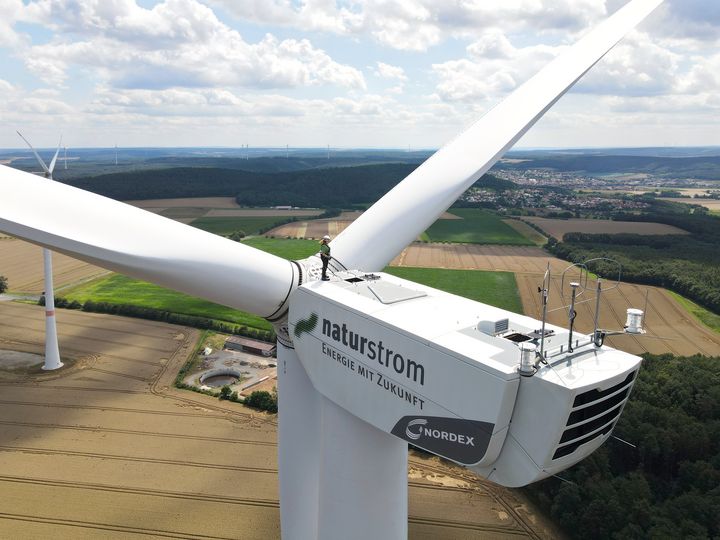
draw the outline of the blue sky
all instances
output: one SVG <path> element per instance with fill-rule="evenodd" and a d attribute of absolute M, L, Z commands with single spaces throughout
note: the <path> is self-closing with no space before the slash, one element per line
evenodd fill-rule
<path fill-rule="evenodd" d="M 494 105 L 594 25 L 625 4 L 625 0 L 385 0 L 0 0 L 0 147 L 21 147 L 15 129 L 20 129 L 39 146 L 53 146 L 62 132 L 68 146 L 241 146 L 300 146 L 437 148 Z M 720 3 L 716 0 L 668 0 L 608 55 L 525 136 L 518 146 L 549 147 L 720 145 Z"/>

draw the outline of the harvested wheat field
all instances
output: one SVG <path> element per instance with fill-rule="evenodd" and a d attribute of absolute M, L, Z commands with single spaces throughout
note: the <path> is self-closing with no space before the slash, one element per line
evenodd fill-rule
<path fill-rule="evenodd" d="M 627 336 L 608 339 L 608 344 L 631 353 L 653 352 L 658 353 L 720 355 L 720 335 L 708 329 L 698 322 L 674 299 L 664 290 L 652 287 L 623 283 L 620 287 L 604 296 L 601 308 L 601 326 L 610 329 L 621 329 L 625 322 L 627 308 L 632 307 L 643 309 L 645 304 L 645 292 L 649 291 L 646 321 L 647 337 Z M 559 290 L 560 276 L 570 263 L 554 257 L 540 248 L 528 247 L 414 243 L 401 253 L 390 265 L 396 266 L 507 271 L 515 273 L 525 314 L 537 318 L 541 317 L 537 289 L 542 283 L 543 276 L 548 264 L 554 278 L 550 299 L 550 308 L 554 309 L 564 305 Z M 583 332 L 592 332 L 592 316 L 593 302 L 587 302 L 578 309 L 577 327 Z M 551 312 L 549 319 L 551 323 L 567 326 L 567 315 L 561 311 Z M 584 298 L 594 298 L 594 292 L 586 292 Z"/>
<path fill-rule="evenodd" d="M 336 236 L 346 229 L 350 224 L 363 213 L 359 211 L 345 211 L 335 218 L 296 222 L 279 226 L 267 232 L 267 236 L 296 238 L 317 239 L 321 238 L 325 235 Z M 457 220 L 461 218 L 446 211 L 439 219 Z"/>
<path fill-rule="evenodd" d="M 684 197 L 680 198 L 660 198 L 660 200 L 687 204 L 698 205 L 705 207 L 712 211 L 720 211 L 720 200 L 716 199 L 700 199 L 688 197 Z"/>
<path fill-rule="evenodd" d="M 525 220 L 538 226 L 549 235 L 561 240 L 565 234 L 573 232 L 591 234 L 616 234 L 625 233 L 649 235 L 688 234 L 687 232 L 673 226 L 657 223 L 612 221 L 608 220 L 580 219 L 550 219 L 535 217 L 524 217 Z"/>
<path fill-rule="evenodd" d="M 353 219 L 346 220 L 337 218 L 331 219 L 323 219 L 308 221 L 295 222 L 279 226 L 266 233 L 267 236 L 298 238 L 317 239 L 321 238 L 325 235 L 329 235 L 335 237 L 352 223 Z"/>
<path fill-rule="evenodd" d="M 41 294 L 44 290 L 44 272 L 42 248 L 33 244 L 12 238 L 0 238 L 0 274 L 8 278 L 9 289 L 13 292 L 21 292 L 35 294 Z M 108 272 L 104 269 L 59 253 L 53 253 L 53 274 L 55 289 L 90 279 Z"/>
<path fill-rule="evenodd" d="M 621 336 L 606 339 L 609 345 L 631 353 L 640 354 L 645 352 L 684 355 L 702 354 L 712 356 L 720 356 L 720 335 L 702 326 L 676 301 L 663 289 L 621 282 L 620 287 L 602 294 L 600 327 L 609 330 L 621 330 L 625 324 L 627 308 L 645 309 L 645 297 L 648 293 L 645 321 L 646 336 Z M 537 290 L 542 283 L 542 275 L 515 275 L 525 313 L 539 319 L 541 315 L 540 299 Z M 561 278 L 556 274 L 553 280 L 549 300 L 549 322 L 565 327 L 568 325 L 567 310 L 561 308 L 569 303 L 569 286 L 566 278 L 564 298 L 561 294 Z M 577 307 L 578 316 L 575 325 L 580 332 L 592 333 L 595 301 L 595 294 L 592 290 L 584 293 L 580 300 L 589 300 Z M 593 290 L 596 282 L 590 281 L 589 285 Z M 613 284 L 606 282 L 608 288 Z"/>
<path fill-rule="evenodd" d="M 543 273 L 550 262 L 552 272 L 560 272 L 570 264 L 550 255 L 542 249 L 536 247 L 463 244 L 422 243 L 413 243 L 391 262 L 392 266 L 426 267 L 431 268 L 466 269 L 497 271 L 506 271 L 520 273 Z"/>
<path fill-rule="evenodd" d="M 0 518 L 0 538 L 143 538 L 264 539 L 280 537 L 276 453 L 276 417 L 254 412 L 239 405 L 170 387 L 177 371 L 193 349 L 200 334 L 195 330 L 156 322 L 63 310 L 57 313 L 61 352 L 68 366 L 54 373 L 0 371 L 0 490 L 3 494 Z M 410 539 L 557 538 L 557 533 L 531 510 L 520 494 L 477 480 L 462 469 L 418 456 L 410 456 Z M 4 302 L 0 304 L 0 366 L 3 360 L 2 349 L 40 353 L 43 346 L 43 310 L 36 306 Z"/>
<path fill-rule="evenodd" d="M 244 208 L 239 206 L 233 197 L 200 197 L 196 198 L 161 199 L 126 201 L 126 203 L 143 209 L 187 224 L 199 218 L 206 217 L 272 217 L 276 216 L 285 217 L 312 217 L 320 214 L 324 211 L 320 209 L 289 209 L 263 208 Z"/>

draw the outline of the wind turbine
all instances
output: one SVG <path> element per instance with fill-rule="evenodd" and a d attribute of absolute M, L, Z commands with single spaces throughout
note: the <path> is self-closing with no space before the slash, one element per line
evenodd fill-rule
<path fill-rule="evenodd" d="M 54 300 L 54 294 L 52 268 L 52 251 L 43 247 L 44 275 L 46 330 L 45 355 L 43 370 L 54 370 L 63 366 L 60 357 L 57 334 Z M 16 132 L 30 148 L 44 172 L 45 179 L 53 180 L 53 173 L 62 143 L 62 136 L 49 166 L 46 165 L 34 148 L 24 136 L 18 131 Z"/>
<path fill-rule="evenodd" d="M 280 522 L 285 539 L 405 538 L 407 534 L 407 445 L 409 441 L 503 485 L 523 485 L 563 470 L 590 454 L 609 437 L 631 389 L 641 359 L 609 348 L 576 340 L 572 355 L 562 349 L 573 337 L 561 328 L 547 325 L 538 337 L 540 322 L 389 276 L 378 272 L 479 178 L 581 77 L 624 36 L 660 4 L 663 0 L 632 0 L 410 174 L 332 242 L 334 280 L 320 282 L 319 257 L 292 262 L 100 196 L 57 183 L 47 186 L 23 172 L 0 166 L 0 230 L 105 267 L 262 316 L 276 326 L 278 338 Z M 547 340 L 541 357 L 528 343 Z M 71 205 L 73 213 L 59 211 Z"/>

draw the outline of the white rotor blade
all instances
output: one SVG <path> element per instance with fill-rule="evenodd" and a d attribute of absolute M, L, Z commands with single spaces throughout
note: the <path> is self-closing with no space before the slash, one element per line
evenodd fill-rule
<path fill-rule="evenodd" d="M 663 0 L 633 0 L 566 51 L 460 135 L 438 151 L 363 214 L 332 242 L 332 256 L 346 268 L 358 268 L 369 271 L 380 270 L 435 221 L 461 194 L 494 165 L 561 96 L 596 63 L 629 31 L 661 4 Z"/>
<path fill-rule="evenodd" d="M 62 144 L 62 137 L 61 135 L 60 139 L 56 152 L 51 161 L 48 172 L 49 172 L 50 176 L 52 176 L 56 163 L 59 153 L 60 148 Z"/>
<path fill-rule="evenodd" d="M 24 136 L 18 131 L 17 132 L 18 134 L 25 142 L 30 148 L 34 154 L 38 162 L 46 173 L 51 174 L 51 171 L 50 171 L 45 163 L 38 154 L 35 150 L 34 148 Z"/>
<path fill-rule="evenodd" d="M 125 274 L 265 317 L 273 317 L 286 300 L 298 275 L 295 264 L 270 254 L 110 199 L 56 182 L 48 182 L 27 173 L 4 166 L 0 167 L 0 231 Z"/>

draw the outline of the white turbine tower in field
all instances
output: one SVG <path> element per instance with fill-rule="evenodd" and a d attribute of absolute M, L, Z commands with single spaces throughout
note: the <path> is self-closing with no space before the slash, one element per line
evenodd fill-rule
<path fill-rule="evenodd" d="M 46 329 L 45 354 L 43 370 L 54 370 L 63 366 L 60 357 L 57 334 L 54 301 L 54 294 L 52 268 L 52 253 L 48 248 L 43 248 L 45 301 Z M 43 170 L 43 174 L 46 179 L 52 180 L 52 177 L 62 143 L 62 136 L 56 151 L 48 167 L 28 140 L 18 131 L 17 133 L 30 148 Z"/>
<path fill-rule="evenodd" d="M 587 336 L 390 276 L 379 272 L 475 182 L 581 77 L 663 0 L 632 0 L 411 173 L 332 242 L 332 280 L 319 281 L 319 257 L 296 261 L 286 260 L 112 200 L 58 183 L 45 184 L 26 173 L 0 166 L 0 230 L 111 269 L 219 303 L 261 315 L 274 324 L 278 333 L 279 465 L 282 534 L 287 539 L 398 539 L 407 537 L 407 442 L 467 467 L 475 473 L 505 486 L 521 486 L 557 473 L 589 455 L 609 437 L 633 385 L 640 358 L 602 346 L 603 333 Z"/>

